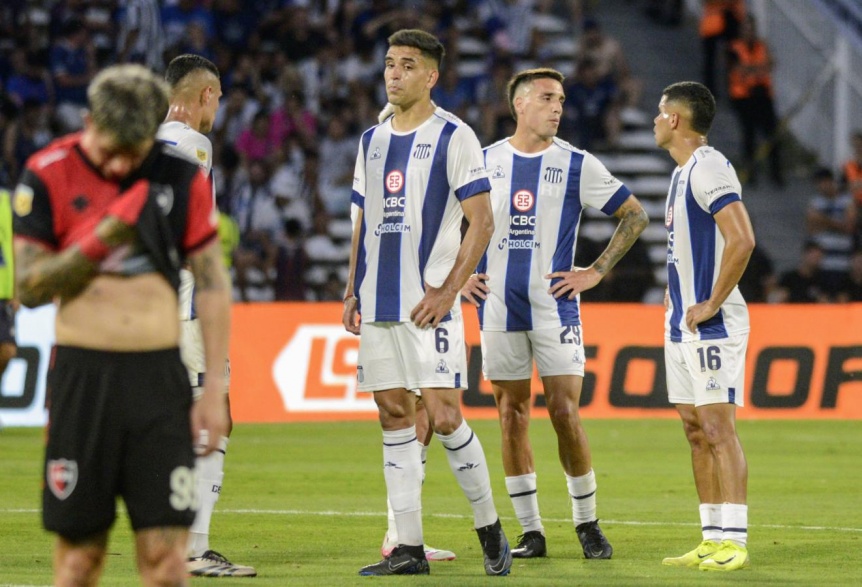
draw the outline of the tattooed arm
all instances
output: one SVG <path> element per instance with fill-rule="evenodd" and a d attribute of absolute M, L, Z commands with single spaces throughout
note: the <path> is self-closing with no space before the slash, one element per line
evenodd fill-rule
<path fill-rule="evenodd" d="M 55 297 L 68 299 L 79 295 L 98 273 L 97 264 L 83 252 L 80 244 L 74 244 L 59 252 L 55 252 L 36 242 L 25 238 L 16 238 L 14 244 L 16 289 L 20 302 L 24 305 L 32 308 L 52 302 Z M 115 217 L 107 217 L 96 226 L 95 236 L 109 250 L 130 241 L 135 237 L 136 231 Z"/>
<path fill-rule="evenodd" d="M 649 220 L 648 216 L 637 199 L 631 194 L 613 215 L 620 220 L 618 225 L 606 248 L 595 262 L 587 268 L 575 268 L 571 271 L 558 271 L 545 276 L 549 279 L 560 279 L 548 290 L 556 299 L 568 294 L 568 299 L 573 299 L 579 293 L 596 286 L 606 274 L 610 271 L 631 247 L 648 224 Z"/>
<path fill-rule="evenodd" d="M 196 441 L 201 430 L 208 430 L 207 446 L 201 452 L 206 455 L 216 448 L 222 436 L 226 436 L 228 432 L 228 419 L 227 404 L 224 398 L 225 380 L 222 375 L 225 371 L 228 354 L 232 290 L 229 276 L 222 260 L 220 240 L 216 239 L 189 257 L 189 264 L 195 279 L 195 306 L 203 337 L 206 372 L 203 394 L 193 407 L 191 415 L 192 431 Z"/>

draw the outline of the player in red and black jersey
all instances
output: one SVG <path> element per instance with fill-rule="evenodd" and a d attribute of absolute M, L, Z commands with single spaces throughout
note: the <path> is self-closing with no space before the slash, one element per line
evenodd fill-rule
<path fill-rule="evenodd" d="M 135 535 L 138 567 L 144 584 L 184 584 L 187 533 L 197 507 L 192 439 L 202 428 L 210 431 L 207 454 L 227 428 L 227 417 L 219 377 L 205 382 L 202 398 L 194 404 L 178 348 L 177 292 L 179 268 L 188 261 L 197 282 L 195 304 L 202 326 L 207 367 L 218 372 L 228 351 L 230 284 L 221 260 L 210 186 L 197 166 L 171 154 L 154 136 L 168 109 L 166 84 L 141 66 L 117 66 L 100 73 L 88 89 L 89 110 L 82 133 L 62 138 L 31 157 L 14 195 L 16 279 L 20 301 L 31 308 L 54 301 L 57 305 L 55 356 L 49 376 L 51 395 L 43 497 L 44 526 L 59 535 L 54 554 L 55 585 L 96 583 L 104 564 L 109 529 L 115 519 L 115 496 L 124 498 Z"/>

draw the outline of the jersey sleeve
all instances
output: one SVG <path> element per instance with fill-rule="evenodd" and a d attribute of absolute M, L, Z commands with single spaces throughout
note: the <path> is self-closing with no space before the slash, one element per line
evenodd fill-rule
<path fill-rule="evenodd" d="M 603 164 L 593 155 L 586 152 L 582 164 L 580 185 L 581 203 L 586 206 L 598 209 L 608 216 L 613 215 L 622 204 L 633 193 L 621 181 L 611 174 Z"/>
<path fill-rule="evenodd" d="M 365 167 L 365 150 L 366 144 L 364 140 L 359 143 L 359 146 L 355 166 L 352 190 L 351 195 L 351 203 L 364 210 L 366 178 Z"/>
<path fill-rule="evenodd" d="M 467 125 L 461 125 L 452 135 L 448 150 L 447 170 L 450 184 L 454 190 L 456 197 L 461 201 L 483 192 L 489 192 L 491 188 L 484 162 L 485 158 L 478 140 L 474 132 Z"/>
<path fill-rule="evenodd" d="M 218 216 L 213 204 L 210 185 L 208 179 L 202 170 L 196 173 L 189 186 L 189 203 L 185 234 L 182 240 L 183 247 L 186 254 L 192 253 L 206 245 L 217 236 Z"/>
<path fill-rule="evenodd" d="M 741 200 L 741 187 L 734 168 L 728 160 L 722 158 L 708 157 L 696 164 L 692 170 L 690 183 L 693 195 L 700 207 L 714 215 L 730 203 Z"/>
<path fill-rule="evenodd" d="M 38 175 L 28 168 L 23 173 L 13 195 L 12 206 L 14 214 L 13 219 L 13 231 L 15 235 L 36 241 L 53 250 L 59 249 L 59 242 L 55 233 L 52 206 L 48 189 Z"/>
<path fill-rule="evenodd" d="M 211 172 L 212 166 L 212 146 L 211 142 L 207 137 L 200 133 L 194 132 L 188 132 L 176 143 L 175 148 L 181 152 L 188 159 L 201 167 L 208 176 Z"/>

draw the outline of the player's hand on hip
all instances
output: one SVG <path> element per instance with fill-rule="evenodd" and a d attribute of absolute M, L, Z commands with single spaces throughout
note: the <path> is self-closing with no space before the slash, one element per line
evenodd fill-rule
<path fill-rule="evenodd" d="M 486 300 L 490 290 L 486 282 L 489 280 L 489 276 L 483 273 L 481 274 L 472 274 L 468 279 L 461 291 L 461 295 L 470 303 L 476 307 L 480 306 L 480 300 Z"/>
<path fill-rule="evenodd" d="M 695 332 L 698 325 L 710 319 L 718 312 L 719 308 L 713 307 L 710 301 L 708 300 L 689 307 L 686 312 L 686 325 L 691 332 Z"/>
<path fill-rule="evenodd" d="M 568 300 L 573 300 L 580 292 L 590 289 L 599 283 L 602 277 L 594 268 L 580 268 L 576 267 L 569 271 L 558 271 L 546 275 L 545 278 L 551 280 L 552 284 L 548 291 L 556 300 L 566 295 Z"/>
<path fill-rule="evenodd" d="M 342 319 L 342 323 L 347 331 L 356 335 L 360 334 L 360 330 L 361 318 L 357 310 L 358 303 L 356 298 L 353 296 L 349 296 L 344 301 Z"/>
<path fill-rule="evenodd" d="M 191 411 L 191 419 L 192 435 L 197 447 L 197 456 L 205 456 L 217 448 L 221 438 L 228 435 L 228 422 L 227 403 L 224 398 L 223 385 L 223 380 L 218 377 L 209 378 L 205 379 L 204 389 L 199 399 L 194 402 Z M 205 440 L 205 444 L 198 444 L 199 440 Z M 201 431 L 207 431 L 205 435 L 201 435 Z"/>
<path fill-rule="evenodd" d="M 436 327 L 440 322 L 452 308 L 454 304 L 454 295 L 446 292 L 441 288 L 435 288 L 425 283 L 425 295 L 417 305 L 411 312 L 410 317 L 413 323 L 420 328 L 432 327 Z"/>

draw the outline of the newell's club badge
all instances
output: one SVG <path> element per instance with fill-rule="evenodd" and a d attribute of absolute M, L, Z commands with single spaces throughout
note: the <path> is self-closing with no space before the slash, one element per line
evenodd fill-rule
<path fill-rule="evenodd" d="M 19 184 L 16 188 L 13 198 L 13 209 L 16 215 L 20 217 L 28 215 L 32 210 L 32 205 L 34 196 L 34 192 L 32 188 L 23 184 Z"/>
<path fill-rule="evenodd" d="M 55 496 L 60 500 L 65 500 L 72 492 L 77 484 L 78 476 L 78 467 L 76 461 L 72 461 L 65 459 L 48 460 L 46 474 L 48 487 Z"/>

